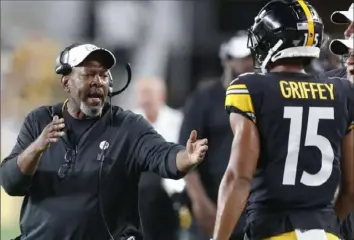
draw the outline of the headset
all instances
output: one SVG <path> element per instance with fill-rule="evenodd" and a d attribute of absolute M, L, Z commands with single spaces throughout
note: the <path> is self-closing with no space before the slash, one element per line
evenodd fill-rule
<path fill-rule="evenodd" d="M 85 44 L 75 43 L 67 47 L 61 52 L 56 61 L 56 65 L 55 72 L 62 75 L 67 75 L 71 73 L 74 68 L 68 63 L 70 58 L 70 50 L 76 47 L 78 47 Z M 109 99 L 110 121 L 110 128 L 113 124 L 113 119 L 112 106 L 111 101 L 112 97 L 119 95 L 127 89 L 131 81 L 131 76 L 132 76 L 130 63 L 126 63 L 125 67 L 127 74 L 127 81 L 125 85 L 118 91 L 114 91 L 113 86 L 113 77 L 110 70 L 108 71 L 109 79 L 109 90 L 108 95 Z M 103 208 L 103 204 L 101 199 L 100 188 L 102 178 L 103 166 L 105 155 L 105 147 L 102 147 L 102 151 L 97 154 L 97 159 L 100 163 L 99 173 L 98 196 L 99 208 L 100 214 L 104 223 L 105 228 L 111 240 L 115 240 L 108 226 L 104 213 Z M 127 235 L 129 236 L 125 236 L 127 240 L 134 240 L 136 236 L 131 236 Z M 110 135 L 108 139 L 108 143 L 110 141 L 113 131 L 110 131 Z M 52 110 L 52 119 L 54 116 L 54 110 Z"/>

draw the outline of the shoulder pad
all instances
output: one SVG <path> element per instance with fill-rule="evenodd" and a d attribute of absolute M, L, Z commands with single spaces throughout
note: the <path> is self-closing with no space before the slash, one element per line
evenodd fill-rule
<path fill-rule="evenodd" d="M 237 78 L 232 81 L 231 81 L 230 85 L 235 84 L 239 82 L 239 83 L 244 81 L 248 81 L 249 79 L 253 79 L 261 75 L 263 75 L 263 74 L 252 72 L 248 72 L 246 73 L 240 74 Z"/>

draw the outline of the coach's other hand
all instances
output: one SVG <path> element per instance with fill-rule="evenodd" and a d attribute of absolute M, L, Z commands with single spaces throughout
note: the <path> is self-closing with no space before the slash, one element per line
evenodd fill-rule
<path fill-rule="evenodd" d="M 204 158 L 207 150 L 208 150 L 208 140 L 206 139 L 197 140 L 197 131 L 193 130 L 191 133 L 186 145 L 186 148 L 187 150 L 190 163 L 190 164 L 195 165 L 199 164 Z"/>
<path fill-rule="evenodd" d="M 54 143 L 57 142 L 60 137 L 64 136 L 64 134 L 65 134 L 63 130 L 65 126 L 63 117 L 59 119 L 59 117 L 58 116 L 54 116 L 52 122 L 47 125 L 43 130 L 41 134 L 37 139 L 35 143 L 37 148 L 40 151 L 44 151 L 49 147 L 50 143 Z"/>

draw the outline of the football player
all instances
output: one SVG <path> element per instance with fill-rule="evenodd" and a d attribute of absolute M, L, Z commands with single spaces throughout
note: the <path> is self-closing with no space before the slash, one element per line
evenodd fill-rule
<path fill-rule="evenodd" d="M 262 74 L 247 74 L 239 77 L 231 83 L 227 90 L 225 104 L 230 116 L 230 122 L 234 135 L 229 163 L 220 186 L 217 209 L 217 216 L 214 232 L 214 240 L 227 240 L 247 201 L 247 216 L 246 239 L 292 240 L 301 239 L 331 240 L 341 238 L 339 219 L 344 220 L 353 204 L 354 180 L 353 176 L 354 162 L 353 144 L 354 134 L 354 96 L 353 87 L 350 82 L 339 78 L 319 78 L 305 73 L 303 67 L 319 56 L 323 32 L 323 24 L 315 9 L 305 1 L 276 0 L 269 3 L 261 10 L 249 32 L 249 44 L 254 60 L 255 66 L 261 68 Z M 336 202 L 332 202 L 338 184 L 340 189 Z"/>

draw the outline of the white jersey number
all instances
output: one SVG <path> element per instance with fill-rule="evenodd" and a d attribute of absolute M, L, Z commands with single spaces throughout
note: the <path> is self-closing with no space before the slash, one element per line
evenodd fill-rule
<path fill-rule="evenodd" d="M 334 152 L 330 142 L 327 138 L 318 134 L 318 127 L 320 120 L 334 120 L 334 109 L 331 107 L 310 107 L 308 116 L 307 127 L 304 146 L 313 146 L 318 148 L 321 152 L 322 157 L 321 162 L 321 169 L 315 174 L 311 174 L 305 171 L 302 174 L 300 181 L 303 184 L 307 186 L 320 186 L 328 180 L 332 173 L 334 157 Z M 283 185 L 295 185 L 298 161 L 300 148 L 301 132 L 303 120 L 303 107 L 284 107 L 284 118 L 290 119 L 290 126 L 287 157 L 286 156 L 283 179 Z M 310 162 L 312 159 L 308 159 Z"/>

